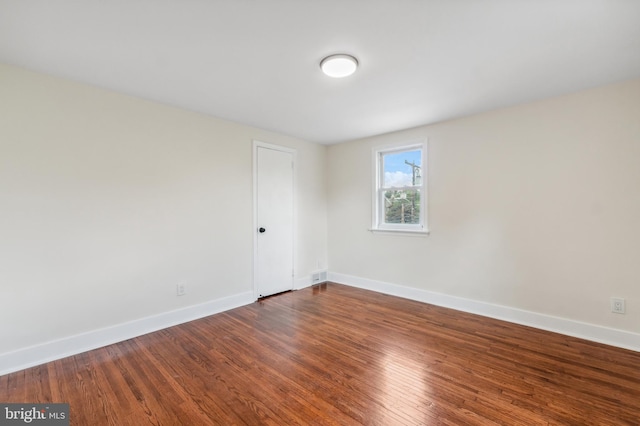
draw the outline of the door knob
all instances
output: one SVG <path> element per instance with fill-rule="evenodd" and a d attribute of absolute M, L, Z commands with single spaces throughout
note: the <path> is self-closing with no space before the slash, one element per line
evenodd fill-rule
<path fill-rule="evenodd" d="M 263 233 L 267 230 L 265 228 L 261 227 L 260 227 L 258 231 L 261 233 Z"/>

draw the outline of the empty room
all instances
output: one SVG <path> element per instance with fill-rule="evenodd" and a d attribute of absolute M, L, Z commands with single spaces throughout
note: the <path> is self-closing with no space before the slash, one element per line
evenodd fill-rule
<path fill-rule="evenodd" d="M 86 0 L 0 0 L 0 425 L 640 425 L 640 2 L 633 0 L 450 0 L 330 0 L 317 2 L 285 0 Z"/>

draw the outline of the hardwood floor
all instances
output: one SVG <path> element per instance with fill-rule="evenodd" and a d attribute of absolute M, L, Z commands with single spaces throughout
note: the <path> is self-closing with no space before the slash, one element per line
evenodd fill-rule
<path fill-rule="evenodd" d="M 330 283 L 268 298 L 240 308 L 34 368 L 0 377 L 0 402 L 69 402 L 72 425 L 245 425 L 265 424 L 270 425 L 465 425 L 469 424 L 538 425 L 640 425 L 640 353 L 616 348 L 421 303 Z"/>

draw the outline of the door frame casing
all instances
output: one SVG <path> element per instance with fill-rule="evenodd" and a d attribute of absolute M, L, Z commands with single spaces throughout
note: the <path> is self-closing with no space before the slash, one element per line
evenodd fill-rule
<path fill-rule="evenodd" d="M 297 157 L 297 150 L 292 148 L 287 147 L 264 142 L 254 139 L 252 148 L 253 162 L 252 170 L 253 174 L 253 186 L 252 190 L 253 196 L 253 269 L 252 273 L 253 281 L 253 290 L 254 300 L 258 300 L 258 278 L 257 274 L 258 254 L 258 205 L 257 201 L 258 195 L 257 191 L 258 185 L 258 158 L 257 154 L 259 148 L 269 149 L 288 153 L 292 154 L 292 196 L 293 210 L 292 215 L 293 219 L 292 228 L 292 275 L 291 279 L 292 285 L 292 290 L 295 286 L 295 279 L 297 244 L 297 183 L 296 173 Z"/>

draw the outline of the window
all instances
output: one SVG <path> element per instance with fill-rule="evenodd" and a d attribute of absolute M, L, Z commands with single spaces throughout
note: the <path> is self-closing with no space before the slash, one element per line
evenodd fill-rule
<path fill-rule="evenodd" d="M 376 150 L 374 154 L 375 168 L 375 190 L 373 208 L 373 223 L 372 230 L 377 231 L 406 232 L 427 233 L 426 222 L 426 143 L 421 143 L 386 149 Z"/>

